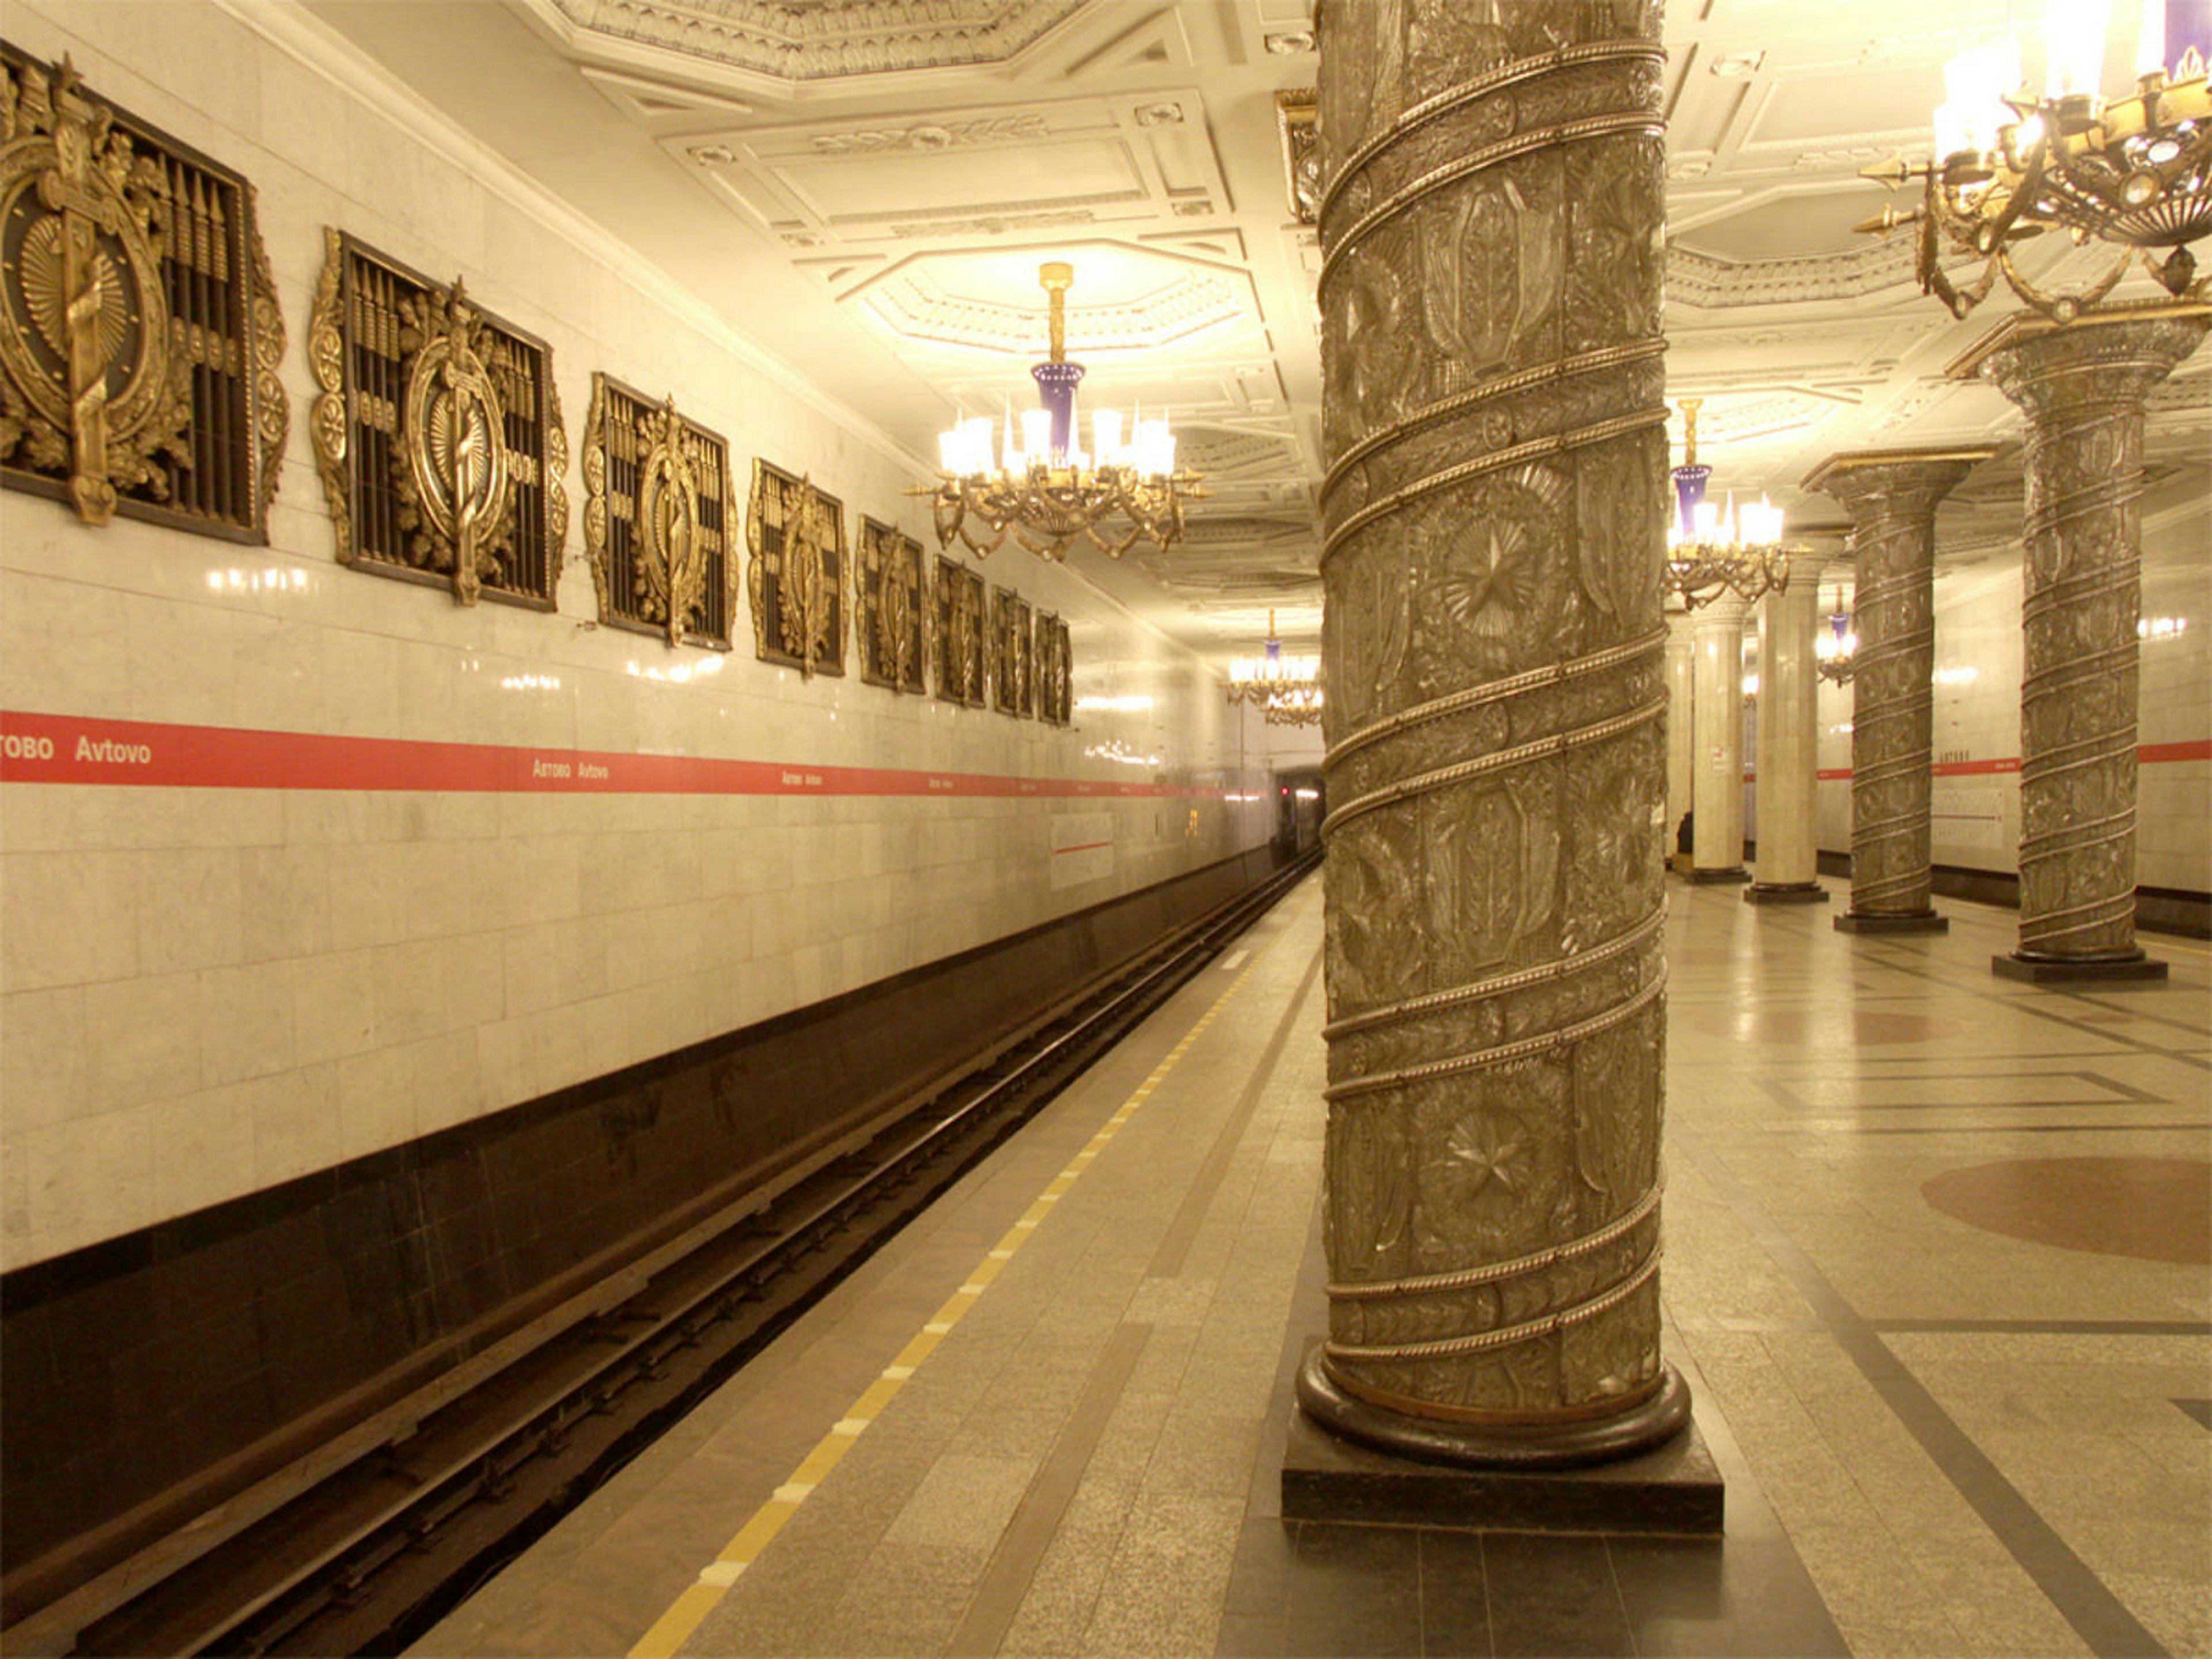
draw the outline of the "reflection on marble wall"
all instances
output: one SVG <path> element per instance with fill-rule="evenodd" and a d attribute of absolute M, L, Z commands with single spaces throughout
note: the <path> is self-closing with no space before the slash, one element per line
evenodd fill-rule
<path fill-rule="evenodd" d="M 461 610 L 441 593 L 342 568 L 308 445 L 294 434 L 263 548 L 222 544 L 127 520 L 92 533 L 52 503 L 10 497 L 0 551 L 0 708 L 20 713 L 367 738 L 943 772 L 982 778 L 1166 782 L 1189 793 L 1125 799 L 538 792 L 7 784 L 0 819 L 1 1263 L 12 1267 L 422 1134 L 1167 878 L 1269 838 L 1268 736 L 1196 663 L 1062 567 L 1002 557 L 987 575 L 1068 621 L 1075 666 L 1073 726 L 1064 730 L 602 627 L 580 530 L 571 527 L 550 615 L 490 603 Z M 119 100 L 255 179 L 276 285 L 299 336 L 322 255 L 321 226 L 337 222 L 418 268 L 464 273 L 471 292 L 550 343 L 568 408 L 586 409 L 593 368 L 674 393 L 685 413 L 726 434 L 738 467 L 767 449 L 860 509 L 927 532 L 902 492 L 917 469 L 779 363 L 635 272 L 501 168 L 427 143 L 223 11 L 198 8 L 50 8 L 27 0 L 9 9 L 10 40 L 77 65 Z M 1056 819 L 1075 811 L 1105 823 L 1109 856 L 1091 848 L 1082 880 L 1055 876 Z M 315 390 L 300 352 L 283 363 L 293 410 L 306 411 Z"/>

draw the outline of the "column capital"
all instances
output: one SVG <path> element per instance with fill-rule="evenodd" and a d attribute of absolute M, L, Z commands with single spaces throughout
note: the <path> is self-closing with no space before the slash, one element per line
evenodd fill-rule
<path fill-rule="evenodd" d="M 1996 447 L 1924 447 L 1842 452 L 1830 456 L 1803 479 L 1802 488 L 1830 495 L 1856 517 L 1863 505 L 1884 501 L 1895 511 L 1932 511 L 1973 469 L 1998 453 Z"/>
<path fill-rule="evenodd" d="M 2196 349 L 2212 325 L 2212 302 L 2171 301 L 2095 308 L 2064 325 L 2026 312 L 2008 317 L 1946 368 L 1948 377 L 1962 380 L 1980 379 L 1995 386 L 2033 418 L 2063 416 L 2069 410 L 2096 404 L 2136 404 Z"/>

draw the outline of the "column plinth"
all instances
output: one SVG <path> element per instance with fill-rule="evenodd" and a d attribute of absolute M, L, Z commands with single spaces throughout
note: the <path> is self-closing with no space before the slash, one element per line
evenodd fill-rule
<path fill-rule="evenodd" d="M 1758 827 L 1755 880 L 1744 896 L 1752 903 L 1826 902 L 1828 896 L 1817 880 L 1816 795 L 1817 678 L 1814 643 L 1818 626 L 1818 587 L 1807 570 L 1789 588 L 1768 592 L 1759 605 L 1759 664 L 1754 794 Z"/>
<path fill-rule="evenodd" d="M 1742 632 L 1746 605 L 1732 595 L 1723 595 L 1692 614 L 1690 623 L 1693 645 L 1693 850 L 1691 880 L 1701 884 L 1747 883 L 1752 878 L 1744 863 L 1742 733 Z"/>
<path fill-rule="evenodd" d="M 2166 964 L 2148 958 L 2135 939 L 2141 458 L 2146 396 L 2198 346 L 2212 322 L 2212 305 L 2167 304 L 2106 308 L 2068 325 L 2010 318 L 1952 367 L 1954 375 L 1986 379 L 2023 410 L 2028 423 L 2023 569 L 2019 947 L 1992 960 L 1997 974 L 2034 981 L 2165 978 Z"/>
<path fill-rule="evenodd" d="M 1329 1267 L 1328 1331 L 1298 1379 L 1304 1412 L 1334 1431 L 1412 1459 L 1505 1468 L 1564 1468 L 1638 1453 L 1688 1425 L 1688 1391 L 1659 1352 L 1658 1153 L 1662 1079 L 1666 639 L 1659 586 L 1667 462 L 1662 325 L 1662 53 L 1656 3 L 1562 8 L 1541 0 L 1495 0 L 1472 33 L 1430 27 L 1420 9 L 1328 0 L 1319 82 L 1329 185 L 1322 199 L 1326 709 L 1328 1112 L 1323 1223 Z M 1563 46 L 1616 46 L 1562 59 Z"/>
<path fill-rule="evenodd" d="M 1859 642 L 1853 659 L 1851 891 L 1850 908 L 1834 924 L 1839 931 L 1878 933 L 1942 932 L 1949 925 L 1931 907 L 1931 812 L 1934 519 L 1939 504 L 1973 467 L 1994 455 L 1994 448 L 1857 451 L 1832 456 L 1805 479 L 1805 487 L 1827 494 L 1843 506 L 1853 521 L 1854 580 L 1853 623 Z"/>

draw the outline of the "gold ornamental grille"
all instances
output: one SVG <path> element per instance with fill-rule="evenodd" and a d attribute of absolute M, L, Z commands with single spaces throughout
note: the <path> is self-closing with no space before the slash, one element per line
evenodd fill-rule
<path fill-rule="evenodd" d="M 1036 713 L 1038 720 L 1057 726 L 1067 726 L 1072 720 L 1072 653 L 1068 623 L 1054 613 L 1039 611 L 1035 621 L 1034 678 Z"/>
<path fill-rule="evenodd" d="M 811 486 L 811 477 L 798 477 L 756 458 L 747 527 L 749 557 L 747 580 L 757 656 L 763 660 L 799 669 L 802 674 L 844 675 L 846 542 L 842 501 Z"/>
<path fill-rule="evenodd" d="M 1032 716 L 1035 708 L 1034 642 L 1030 605 L 1009 589 L 992 588 L 993 679 L 994 704 L 999 712 L 1023 718 Z"/>
<path fill-rule="evenodd" d="M 969 708 L 983 708 L 987 700 L 987 665 L 988 645 L 986 610 L 986 585 L 981 576 L 951 557 L 939 557 L 932 605 L 939 699 Z"/>
<path fill-rule="evenodd" d="M 229 540 L 263 544 L 289 417 L 278 373 L 285 337 L 249 184 L 243 176 L 87 90 L 70 64 L 50 65 L 0 42 L 6 94 L 0 106 L 0 477 L 9 486 L 73 501 L 86 522 L 104 524 L 114 512 Z"/>
<path fill-rule="evenodd" d="M 311 359 L 323 390 L 313 426 L 343 561 L 380 574 L 452 586 L 463 604 L 483 595 L 550 611 L 566 530 L 566 441 L 546 343 L 477 306 L 460 283 L 441 284 L 341 232 L 331 231 L 311 332 Z M 469 367 L 465 395 L 442 392 L 456 362 Z M 487 500 L 469 501 L 470 467 L 490 481 Z M 471 518 L 484 526 L 472 539 L 463 528 Z"/>
<path fill-rule="evenodd" d="M 604 624 L 667 637 L 672 641 L 729 650 L 732 645 L 735 595 L 731 538 L 732 489 L 727 443 L 720 435 L 680 416 L 670 398 L 657 402 L 603 374 L 596 374 L 581 459 L 587 491 L 584 514 L 585 536 Z"/>
<path fill-rule="evenodd" d="M 902 692 L 919 694 L 926 690 L 926 643 L 928 635 L 927 567 L 921 543 L 891 526 L 862 516 L 855 586 L 858 653 L 862 680 Z"/>

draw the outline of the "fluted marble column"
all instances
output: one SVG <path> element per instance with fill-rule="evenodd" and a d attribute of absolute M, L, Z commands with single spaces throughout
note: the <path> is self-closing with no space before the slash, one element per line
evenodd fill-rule
<path fill-rule="evenodd" d="M 1664 782 L 1665 641 L 1659 582 L 1666 471 L 1662 323 L 1662 53 L 1656 3 L 1492 0 L 1475 14 L 1376 0 L 1326 0 L 1321 24 L 1322 315 L 1326 705 L 1328 1112 L 1324 1202 L 1330 1323 L 1298 1381 L 1304 1410 L 1335 1431 L 1412 1456 L 1482 1466 L 1571 1465 L 1643 1449 L 1687 1423 L 1688 1394 L 1658 1349 L 1658 1148 L 1663 1033 L 1663 872 L 1654 824 Z"/>
<path fill-rule="evenodd" d="M 1754 790 L 1757 826 L 1756 879 L 1745 896 L 1749 902 L 1826 902 L 1827 896 L 1817 879 L 1816 805 L 1816 672 L 1814 647 L 1819 612 L 1817 586 L 1808 568 L 1785 590 L 1769 592 L 1759 605 L 1759 670 Z"/>
<path fill-rule="evenodd" d="M 1751 878 L 1744 864 L 1743 766 L 1741 755 L 1744 603 L 1726 593 L 1692 615 L 1694 658 L 1693 850 L 1692 879 L 1698 883 L 1746 882 Z"/>
<path fill-rule="evenodd" d="M 1675 851 L 1676 830 L 1684 814 L 1692 810 L 1695 741 L 1693 708 L 1694 644 L 1687 616 L 1669 614 L 1666 659 L 1668 699 L 1667 800 L 1664 844 L 1669 856 Z"/>
<path fill-rule="evenodd" d="M 1938 506 L 1974 466 L 1996 453 L 1989 447 L 1847 452 L 1832 456 L 1806 478 L 1804 487 L 1828 494 L 1851 515 L 1855 556 L 1853 626 L 1859 640 L 1853 660 L 1851 890 L 1850 908 L 1833 922 L 1838 930 L 1884 933 L 1948 931 L 1948 924 L 1931 906 L 1931 814 L 1934 520 Z"/>
<path fill-rule="evenodd" d="M 1952 368 L 1996 384 L 2028 417 L 2024 543 L 2019 948 L 1992 961 L 2001 975 L 2034 981 L 2165 978 L 2166 965 L 2146 957 L 2135 936 L 2141 460 L 2146 395 L 2201 343 L 2212 322 L 2212 306 L 2172 304 L 2109 308 L 2064 326 L 2033 318 L 2010 318 Z"/>

